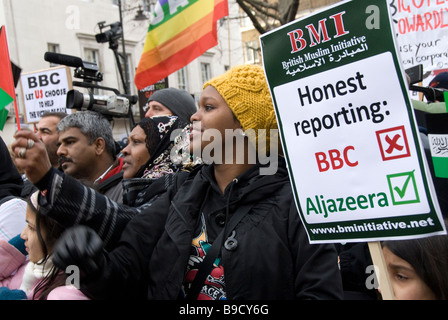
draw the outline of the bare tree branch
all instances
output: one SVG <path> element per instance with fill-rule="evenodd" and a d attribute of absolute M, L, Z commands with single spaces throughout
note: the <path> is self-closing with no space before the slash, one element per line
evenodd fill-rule
<path fill-rule="evenodd" d="M 273 18 L 273 19 L 277 20 L 281 19 L 279 15 L 274 13 L 278 12 L 276 6 L 269 6 L 266 4 L 258 1 L 250 0 L 244 0 L 249 4 L 260 14 L 261 14 L 260 19 L 264 16 Z M 270 10 L 270 9 L 274 9 L 275 10 Z"/>
<path fill-rule="evenodd" d="M 246 1 L 242 0 L 236 0 L 236 1 L 243 11 L 244 11 L 251 21 L 255 29 L 261 34 L 265 33 L 266 31 L 265 29 L 260 23 L 255 16 L 253 12 L 246 3 Z"/>
<path fill-rule="evenodd" d="M 277 10 L 278 8 L 278 3 L 274 2 L 261 1 L 255 0 L 244 0 L 248 3 L 252 5 L 257 5 L 261 7 L 264 7 L 268 9 L 272 9 Z"/>
<path fill-rule="evenodd" d="M 281 0 L 273 1 L 265 0 L 267 1 L 253 0 L 236 0 L 241 9 L 245 12 L 253 24 L 254 28 L 261 34 L 262 34 L 276 27 L 294 20 L 298 10 L 300 0 Z"/>

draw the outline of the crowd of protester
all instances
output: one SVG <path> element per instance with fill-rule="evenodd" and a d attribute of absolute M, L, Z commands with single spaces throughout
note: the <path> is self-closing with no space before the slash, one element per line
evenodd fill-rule
<path fill-rule="evenodd" d="M 187 91 L 171 88 L 156 91 L 149 99 L 146 113 L 129 134 L 127 146 L 120 150 L 114 140 L 110 123 L 96 111 L 79 111 L 69 114 L 51 113 L 44 115 L 36 126 L 36 131 L 22 130 L 17 132 L 10 150 L 0 138 L 0 299 L 65 300 L 101 299 L 202 300 L 381 299 L 381 290 L 366 287 L 366 269 L 372 262 L 366 243 L 336 244 L 310 244 L 294 200 L 285 160 L 279 147 L 272 150 L 271 145 L 280 146 L 279 136 L 270 135 L 270 131 L 278 128 L 269 89 L 262 68 L 254 65 L 239 65 L 205 83 L 198 104 Z M 448 295 L 448 237 L 441 235 L 414 240 L 382 242 L 383 253 L 396 299 L 446 300 Z M 254 164 L 248 155 L 254 150 L 256 155 L 274 153 L 277 169 L 274 174 L 264 175 L 259 172 L 267 165 L 259 159 Z M 213 163 L 194 156 L 194 146 L 203 151 L 213 149 Z M 445 215 L 446 194 L 440 191 L 446 184 L 446 178 L 436 190 Z M 222 142 L 200 138 L 213 130 L 222 134 Z M 67 272 L 73 265 L 78 269 L 79 280 L 71 283 Z M 228 129 L 236 134 L 227 138 Z M 244 155 L 237 161 L 239 151 Z"/>

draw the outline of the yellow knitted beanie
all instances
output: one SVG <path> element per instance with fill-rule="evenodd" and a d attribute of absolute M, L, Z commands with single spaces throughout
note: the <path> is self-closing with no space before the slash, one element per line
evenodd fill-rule
<path fill-rule="evenodd" d="M 263 149 L 269 150 L 270 146 L 270 129 L 278 129 L 277 123 L 268 85 L 264 73 L 263 68 L 257 65 L 240 65 L 230 69 L 225 73 L 205 83 L 203 88 L 210 85 L 217 89 L 239 121 L 244 131 L 248 132 L 249 140 L 257 150 L 260 150 L 259 146 Z M 253 129 L 255 133 L 255 138 L 249 134 L 253 131 L 248 129 Z M 265 135 L 261 129 L 266 129 Z M 278 143 L 278 148 L 280 151 L 280 146 Z"/>

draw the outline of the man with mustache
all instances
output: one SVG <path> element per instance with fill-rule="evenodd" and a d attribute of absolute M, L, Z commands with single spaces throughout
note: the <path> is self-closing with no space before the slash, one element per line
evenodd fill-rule
<path fill-rule="evenodd" d="M 58 142 L 58 136 L 57 125 L 60 121 L 62 119 L 68 115 L 62 112 L 47 112 L 43 114 L 36 127 L 36 133 L 40 140 L 44 143 L 51 163 L 54 168 L 59 168 L 59 165 L 57 151 L 59 145 Z"/>
<path fill-rule="evenodd" d="M 59 134 L 59 147 L 57 151 L 59 158 L 59 163 L 64 173 L 77 179 L 89 186 L 94 188 L 114 201 L 122 203 L 122 184 L 121 186 L 123 161 L 121 157 L 117 157 L 117 153 L 110 123 L 101 114 L 91 111 L 78 111 L 66 117 L 60 121 L 57 127 Z"/>
<path fill-rule="evenodd" d="M 51 164 L 54 168 L 62 170 L 60 167 L 57 151 L 59 146 L 58 140 L 58 136 L 57 126 L 60 120 L 67 116 L 67 114 L 62 112 L 45 112 L 41 117 L 35 128 L 35 132 L 37 136 L 44 144 Z M 25 198 L 31 195 L 35 188 L 32 183 L 28 180 L 24 178 L 24 184 L 21 195 L 24 199 Z"/>

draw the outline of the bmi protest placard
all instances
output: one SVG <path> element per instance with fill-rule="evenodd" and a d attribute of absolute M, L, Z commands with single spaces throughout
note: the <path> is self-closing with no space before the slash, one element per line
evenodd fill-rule
<path fill-rule="evenodd" d="M 25 112 L 25 123 L 37 123 L 40 119 L 43 113 L 48 112 L 58 112 L 71 113 L 71 109 L 66 109 L 66 98 L 68 91 L 72 89 L 72 82 L 69 68 L 65 66 L 61 66 L 28 73 L 23 73 L 20 78 L 24 102 Z"/>
<path fill-rule="evenodd" d="M 412 238 L 445 233 L 442 217 L 421 144 L 398 55 L 387 1 L 346 1 L 278 28 L 260 37 L 264 67 L 273 99 L 283 146 L 297 207 L 306 229 L 311 243 L 369 241 Z"/>

